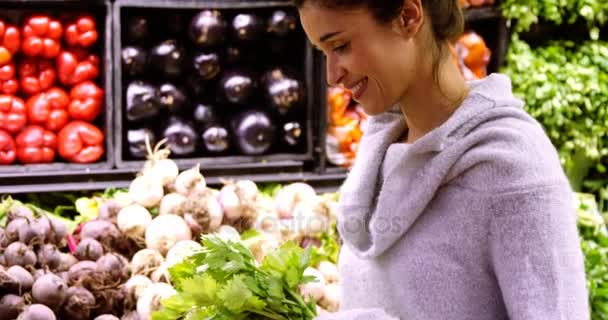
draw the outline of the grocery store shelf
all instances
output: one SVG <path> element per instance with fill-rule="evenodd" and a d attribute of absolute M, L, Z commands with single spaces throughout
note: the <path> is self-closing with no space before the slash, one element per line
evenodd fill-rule
<path fill-rule="evenodd" d="M 488 19 L 501 18 L 501 13 L 499 7 L 495 6 L 487 6 L 489 7 L 472 8 L 464 10 L 464 16 L 466 21 L 475 21 Z"/>

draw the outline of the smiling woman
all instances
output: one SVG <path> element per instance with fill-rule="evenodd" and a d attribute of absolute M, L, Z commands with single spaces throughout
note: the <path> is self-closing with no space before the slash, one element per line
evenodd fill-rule
<path fill-rule="evenodd" d="M 457 0 L 296 0 L 302 25 L 309 39 L 326 57 L 328 83 L 351 89 L 354 98 L 370 116 L 354 165 L 341 189 L 338 220 L 338 229 L 344 244 L 340 252 L 339 269 L 342 281 L 340 312 L 319 317 L 323 320 L 403 319 L 408 320 L 504 320 L 589 319 L 589 313 L 582 253 L 579 245 L 571 190 L 555 149 L 539 124 L 522 109 L 523 103 L 513 96 L 509 78 L 494 73 L 480 80 L 466 81 L 450 58 L 449 41 L 462 32 L 463 18 Z"/>

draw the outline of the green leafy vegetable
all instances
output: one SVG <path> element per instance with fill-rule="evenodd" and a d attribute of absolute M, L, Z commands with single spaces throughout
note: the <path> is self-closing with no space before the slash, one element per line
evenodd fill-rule
<path fill-rule="evenodd" d="M 267 319 L 283 320 L 292 319 L 313 319 L 317 313 L 314 302 L 306 303 L 296 290 L 299 285 L 312 279 L 303 276 L 304 270 L 309 266 L 311 250 L 304 250 L 292 242 L 287 242 L 275 251 L 268 254 L 260 265 L 242 242 L 225 241 L 214 235 L 208 235 L 202 237 L 203 250 L 169 269 L 177 294 L 163 301 L 163 309 L 153 314 L 153 320 L 184 319 Z M 249 237 L 256 237 L 254 233 Z"/>

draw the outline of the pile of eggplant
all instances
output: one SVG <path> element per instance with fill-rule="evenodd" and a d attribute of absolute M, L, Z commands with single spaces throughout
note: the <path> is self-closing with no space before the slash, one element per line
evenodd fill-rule
<path fill-rule="evenodd" d="M 138 8 L 136 12 L 124 14 L 121 21 L 122 25 L 121 69 L 123 89 L 123 159 L 144 159 L 147 153 L 146 136 L 152 145 L 161 140 L 166 139 L 173 158 L 181 158 L 246 155 L 253 156 L 281 153 L 300 153 L 306 150 L 305 130 L 306 118 L 306 91 L 304 77 L 304 36 L 298 25 L 296 13 L 290 9 L 217 10 L 213 9 L 169 12 L 152 9 Z"/>

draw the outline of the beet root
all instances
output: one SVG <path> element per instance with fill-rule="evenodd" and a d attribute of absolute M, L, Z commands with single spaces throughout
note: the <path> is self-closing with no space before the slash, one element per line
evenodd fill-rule
<path fill-rule="evenodd" d="M 35 281 L 32 290 L 32 296 L 36 302 L 44 304 L 54 310 L 58 310 L 66 299 L 67 284 L 61 278 L 53 274 L 46 274 Z"/>
<path fill-rule="evenodd" d="M 101 243 L 96 240 L 92 238 L 84 238 L 78 245 L 74 253 L 75 257 L 79 260 L 87 260 L 96 261 L 103 256 L 104 251 Z"/>
<path fill-rule="evenodd" d="M 33 277 L 27 270 L 20 266 L 11 266 L 6 272 L 18 281 L 20 290 L 19 294 L 23 295 L 26 292 L 30 291 L 33 285 L 34 281 Z"/>
<path fill-rule="evenodd" d="M 56 320 L 56 316 L 50 308 L 42 304 L 33 304 L 26 307 L 22 313 L 18 316 L 17 320 Z"/>
<path fill-rule="evenodd" d="M 38 249 L 37 259 L 38 257 L 38 262 L 41 267 L 47 267 L 52 270 L 56 270 L 59 266 L 61 262 L 61 253 L 54 245 L 50 244 L 45 244 Z"/>
<path fill-rule="evenodd" d="M 7 266 L 18 265 L 24 267 L 32 267 L 36 264 L 37 260 L 36 254 L 27 246 L 21 242 L 13 242 L 5 249 L 4 256 Z"/>
<path fill-rule="evenodd" d="M 19 279 L 8 273 L 8 271 L 4 270 L 0 270 L 0 295 L 8 293 L 12 293 L 19 294 L 20 292 L 20 286 Z"/>
<path fill-rule="evenodd" d="M 3 296 L 0 300 L 0 320 L 9 320 L 17 318 L 20 312 L 22 312 L 25 307 L 25 302 L 23 297 L 13 294 L 8 294 Z"/>
<path fill-rule="evenodd" d="M 62 319 L 74 320 L 85 319 L 89 319 L 91 315 L 91 311 L 95 308 L 96 304 L 96 300 L 92 293 L 88 290 L 82 287 L 70 287 L 66 292 L 66 299 L 64 304 L 62 308 Z"/>

